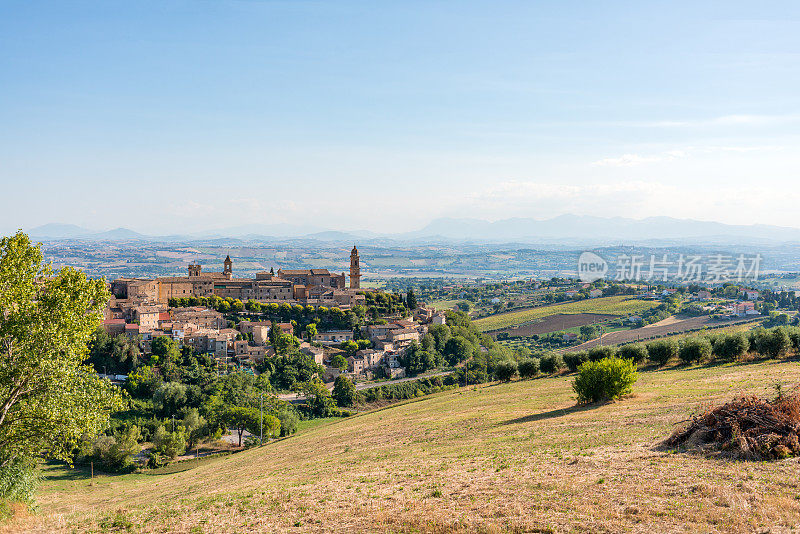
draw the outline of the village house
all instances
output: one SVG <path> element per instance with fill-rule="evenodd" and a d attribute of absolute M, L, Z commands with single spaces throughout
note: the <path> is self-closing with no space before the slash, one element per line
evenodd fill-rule
<path fill-rule="evenodd" d="M 740 289 L 739 295 L 743 298 L 752 301 L 757 301 L 760 297 L 760 292 L 756 290 L 744 289 Z"/>
<path fill-rule="evenodd" d="M 300 352 L 306 355 L 313 357 L 315 362 L 320 365 L 322 365 L 324 360 L 324 350 L 322 347 L 318 347 L 306 342 L 302 342 L 299 348 Z"/>
<path fill-rule="evenodd" d="M 752 301 L 743 301 L 734 303 L 731 309 L 734 314 L 738 316 L 742 316 L 755 315 L 759 314 L 755 307 L 755 303 Z"/>
<path fill-rule="evenodd" d="M 348 330 L 337 330 L 335 331 L 319 332 L 315 338 L 315 340 L 323 344 L 338 344 L 354 340 L 353 332 Z"/>

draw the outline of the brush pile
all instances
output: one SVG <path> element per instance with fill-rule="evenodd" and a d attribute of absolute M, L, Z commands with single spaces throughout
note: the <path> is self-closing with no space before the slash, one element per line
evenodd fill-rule
<path fill-rule="evenodd" d="M 686 428 L 679 428 L 664 442 L 669 447 L 681 446 L 686 448 L 711 449 L 728 452 L 736 457 L 757 460 L 778 459 L 800 455 L 800 395 L 780 396 L 772 401 L 767 401 L 754 396 L 737 398 L 730 402 L 693 418 Z"/>

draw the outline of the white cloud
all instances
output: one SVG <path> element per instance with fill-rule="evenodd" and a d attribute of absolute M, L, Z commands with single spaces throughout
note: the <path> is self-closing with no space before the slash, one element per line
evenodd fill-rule
<path fill-rule="evenodd" d="M 781 146 L 770 145 L 748 146 L 720 146 L 710 145 L 708 146 L 691 146 L 673 149 L 649 155 L 631 154 L 624 154 L 618 157 L 609 157 L 603 158 L 592 163 L 593 166 L 627 167 L 650 163 L 654 163 L 672 161 L 702 155 L 717 153 L 744 153 L 764 151 L 773 151 L 784 150 Z"/>
<path fill-rule="evenodd" d="M 617 167 L 624 166 L 633 166 L 648 163 L 657 162 L 662 160 L 662 157 L 651 156 L 649 157 L 636 154 L 623 154 L 623 156 L 604 158 L 593 163 L 593 165 L 600 166 L 613 166 Z"/>
<path fill-rule="evenodd" d="M 704 119 L 682 120 L 664 120 L 640 123 L 641 126 L 652 127 L 676 128 L 687 127 L 731 126 L 755 126 L 781 124 L 800 121 L 800 115 L 794 114 L 775 115 L 743 114 L 732 114 Z"/>

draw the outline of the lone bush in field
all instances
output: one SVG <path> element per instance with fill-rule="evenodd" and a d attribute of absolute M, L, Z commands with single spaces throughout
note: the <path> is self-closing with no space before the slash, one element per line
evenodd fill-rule
<path fill-rule="evenodd" d="M 712 352 L 712 348 L 708 339 L 701 337 L 697 337 L 693 338 L 688 338 L 681 344 L 679 352 L 680 359 L 685 363 L 689 364 L 694 363 L 698 363 L 710 357 Z"/>
<path fill-rule="evenodd" d="M 540 358 L 540 368 L 543 373 L 551 374 L 559 371 L 564 368 L 564 361 L 561 355 L 557 353 L 547 353 Z"/>
<path fill-rule="evenodd" d="M 646 347 L 640 343 L 632 343 L 634 344 L 623 345 L 617 349 L 617 357 L 624 359 L 628 359 L 633 360 L 634 363 L 638 363 L 646 361 L 648 357 L 648 352 Z"/>
<path fill-rule="evenodd" d="M 631 393 L 633 384 L 637 381 L 638 377 L 635 363 L 631 360 L 625 360 L 615 357 L 603 359 L 595 362 L 585 362 L 579 367 L 577 375 L 573 383 L 573 388 L 578 396 L 578 402 L 581 404 L 597 402 L 619 398 L 627 394 Z"/>
<path fill-rule="evenodd" d="M 540 360 L 537 358 L 527 358 L 522 360 L 518 364 L 518 370 L 520 377 L 524 379 L 536 377 L 540 370 Z"/>
<path fill-rule="evenodd" d="M 670 360 L 678 356 L 678 345 L 675 340 L 669 339 L 662 339 L 651 342 L 646 345 L 648 352 L 648 358 L 660 366 L 664 365 Z"/>
<path fill-rule="evenodd" d="M 564 354 L 563 359 L 567 367 L 571 372 L 575 372 L 581 364 L 589 360 L 588 353 L 585 351 L 581 351 L 577 352 L 568 353 Z"/>
<path fill-rule="evenodd" d="M 504 381 L 509 381 L 517 374 L 518 370 L 518 365 L 516 361 L 511 360 L 507 360 L 498 363 L 495 368 L 495 375 L 499 380 Z"/>

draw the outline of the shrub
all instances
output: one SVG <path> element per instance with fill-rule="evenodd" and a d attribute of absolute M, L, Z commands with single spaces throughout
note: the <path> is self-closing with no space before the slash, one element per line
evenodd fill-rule
<path fill-rule="evenodd" d="M 286 406 L 285 406 L 278 409 L 275 415 L 277 416 L 280 422 L 280 436 L 284 437 L 294 434 L 297 430 L 299 422 L 299 418 L 295 410 Z"/>
<path fill-rule="evenodd" d="M 633 385 L 639 377 L 633 360 L 625 360 L 614 357 L 594 362 L 590 361 L 581 364 L 573 383 L 573 389 L 578 396 L 578 403 L 588 403 L 616 399 L 631 392 Z"/>
<path fill-rule="evenodd" d="M 527 358 L 520 361 L 518 365 L 518 371 L 521 378 L 531 378 L 535 376 L 539 373 L 540 369 L 540 360 L 537 358 Z"/>
<path fill-rule="evenodd" d="M 749 341 L 746 335 L 742 333 L 731 334 L 718 336 L 713 343 L 712 352 L 715 357 L 725 361 L 734 361 L 744 356 L 748 351 L 750 346 Z"/>
<path fill-rule="evenodd" d="M 35 491 L 38 487 L 40 480 L 39 474 L 36 469 L 36 462 L 31 460 L 16 459 L 9 462 L 4 466 L 0 468 L 0 501 L 14 501 L 32 504 Z"/>
<path fill-rule="evenodd" d="M 540 359 L 540 368 L 543 373 L 551 374 L 559 371 L 559 370 L 564 368 L 564 361 L 561 355 L 557 353 L 549 353 L 544 355 Z"/>
<path fill-rule="evenodd" d="M 672 339 L 660 339 L 647 344 L 648 358 L 660 366 L 664 365 L 670 360 L 678 356 L 678 344 Z"/>
<path fill-rule="evenodd" d="M 767 330 L 761 329 L 755 333 L 755 340 L 756 350 L 758 354 L 766 358 L 778 358 L 784 355 L 792 346 L 792 341 L 784 328 L 775 328 Z"/>
<path fill-rule="evenodd" d="M 174 432 L 168 432 L 163 425 L 157 428 L 153 438 L 154 452 L 169 459 L 173 459 L 185 452 L 186 442 L 186 437 L 182 426 L 178 426 Z"/>
<path fill-rule="evenodd" d="M 597 361 L 601 360 L 605 358 L 611 358 L 615 356 L 617 351 L 616 347 L 610 346 L 598 346 L 592 348 L 588 350 L 588 359 L 591 361 Z"/>
<path fill-rule="evenodd" d="M 588 353 L 584 351 L 568 353 L 563 356 L 563 359 L 568 369 L 573 372 L 577 371 L 577 370 L 581 364 L 589 360 Z"/>
<path fill-rule="evenodd" d="M 685 339 L 680 347 L 679 356 L 682 361 L 687 364 L 700 362 L 710 357 L 712 352 L 711 345 L 707 338 L 699 337 Z"/>
<path fill-rule="evenodd" d="M 633 360 L 634 363 L 638 363 L 646 361 L 648 357 L 648 352 L 646 347 L 640 343 L 632 343 L 634 344 L 623 345 L 617 349 L 617 357 L 624 359 L 628 359 Z"/>
<path fill-rule="evenodd" d="M 512 360 L 506 360 L 500 362 L 496 365 L 494 373 L 497 378 L 502 381 L 509 381 L 517 374 L 518 370 L 518 366 L 516 361 Z"/>

